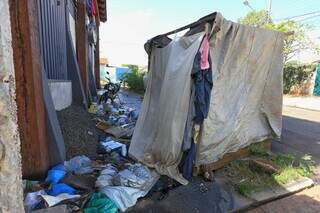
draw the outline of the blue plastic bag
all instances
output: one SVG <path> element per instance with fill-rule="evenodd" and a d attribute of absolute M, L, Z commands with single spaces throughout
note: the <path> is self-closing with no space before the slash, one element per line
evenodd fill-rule
<path fill-rule="evenodd" d="M 48 194 L 52 196 L 56 196 L 60 194 L 65 193 L 72 195 L 74 195 L 76 193 L 76 189 L 73 188 L 66 184 L 60 183 L 62 184 L 54 184 L 52 185 L 50 190 L 47 191 Z"/>
<path fill-rule="evenodd" d="M 49 170 L 45 181 L 48 182 L 53 183 L 57 183 L 65 176 L 67 172 L 65 170 L 64 166 L 61 164 L 54 166 L 53 168 Z"/>

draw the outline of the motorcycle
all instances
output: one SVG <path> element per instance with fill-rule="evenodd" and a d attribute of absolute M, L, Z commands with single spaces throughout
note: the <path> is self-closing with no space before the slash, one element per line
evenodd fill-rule
<path fill-rule="evenodd" d="M 120 83 L 115 83 L 111 81 L 111 80 L 108 76 L 104 77 L 106 78 L 107 82 L 104 87 L 105 92 L 100 96 L 99 103 L 107 103 L 109 99 L 110 100 L 112 104 L 116 98 L 119 98 L 118 93 L 119 92 L 121 87 L 122 81 L 118 82 Z M 110 73 L 108 72 L 105 73 L 108 75 L 110 75 Z"/>

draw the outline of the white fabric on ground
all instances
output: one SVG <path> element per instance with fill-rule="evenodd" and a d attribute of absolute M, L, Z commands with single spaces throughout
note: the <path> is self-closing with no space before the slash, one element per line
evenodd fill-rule
<path fill-rule="evenodd" d="M 63 201 L 73 199 L 79 198 L 82 196 L 78 195 L 72 195 L 65 193 L 61 193 L 63 194 L 60 194 L 56 196 L 44 195 L 40 195 L 46 202 L 47 203 L 49 207 L 53 206 Z"/>
<path fill-rule="evenodd" d="M 99 189 L 99 191 L 103 193 L 116 204 L 119 209 L 123 212 L 127 210 L 130 207 L 134 206 L 136 203 L 138 198 L 143 197 L 146 195 L 158 180 L 159 179 L 159 175 L 154 171 L 152 171 L 150 177 L 146 183 L 147 183 L 144 188 L 144 189 L 135 188 L 123 186 L 107 186 Z"/>

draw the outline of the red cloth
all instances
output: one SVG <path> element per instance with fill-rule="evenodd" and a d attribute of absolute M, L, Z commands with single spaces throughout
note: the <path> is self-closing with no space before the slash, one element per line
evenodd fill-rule
<path fill-rule="evenodd" d="M 209 56 L 209 42 L 208 37 L 206 34 L 202 42 L 199 50 L 201 55 L 201 60 L 200 62 L 201 70 L 205 70 L 209 68 L 210 67 L 208 58 Z"/>

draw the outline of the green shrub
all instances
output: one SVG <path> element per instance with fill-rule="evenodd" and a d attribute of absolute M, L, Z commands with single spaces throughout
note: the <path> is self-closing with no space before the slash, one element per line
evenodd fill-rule
<path fill-rule="evenodd" d="M 305 65 L 299 65 L 295 62 L 289 62 L 284 65 L 283 79 L 283 90 L 284 94 L 287 94 L 291 91 L 294 86 L 299 87 L 301 87 L 305 82 L 311 78 L 313 73 L 315 69 L 315 66 L 311 64 Z"/>
<path fill-rule="evenodd" d="M 123 76 L 123 80 L 126 85 L 129 89 L 140 93 L 144 92 L 144 86 L 143 79 L 144 73 L 142 73 L 139 71 L 139 67 L 136 65 L 122 65 L 129 67 L 130 71 L 130 72 L 124 74 Z"/>

